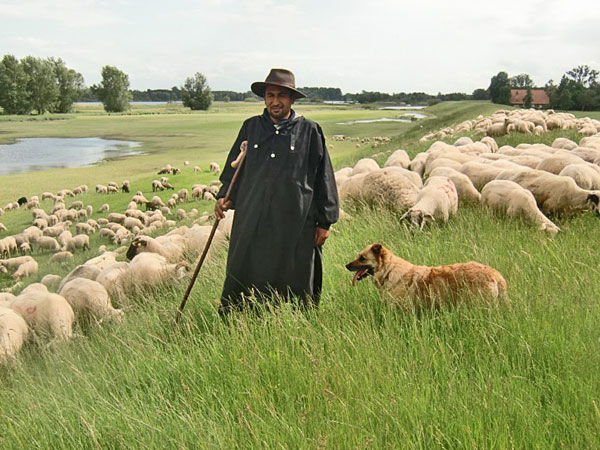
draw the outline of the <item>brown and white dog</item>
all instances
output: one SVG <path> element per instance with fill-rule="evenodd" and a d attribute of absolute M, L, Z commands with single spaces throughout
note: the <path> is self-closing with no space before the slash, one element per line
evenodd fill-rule
<path fill-rule="evenodd" d="M 490 300 L 496 300 L 506 295 L 507 288 L 506 281 L 500 273 L 491 267 L 475 262 L 459 263 L 434 267 L 414 265 L 395 255 L 377 242 L 366 247 L 360 254 L 358 258 L 346 265 L 347 269 L 356 273 L 353 279 L 353 284 L 369 275 L 373 276 L 374 282 L 382 294 L 388 294 L 393 298 L 392 302 L 402 306 L 427 307 L 442 304 L 460 302 L 463 297 L 481 296 Z"/>

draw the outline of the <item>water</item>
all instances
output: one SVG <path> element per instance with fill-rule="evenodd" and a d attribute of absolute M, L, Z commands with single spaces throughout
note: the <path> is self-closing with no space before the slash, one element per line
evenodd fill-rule
<path fill-rule="evenodd" d="M 412 110 L 419 109 L 423 109 L 427 107 L 428 106 L 422 106 L 416 105 L 418 106 L 406 105 L 402 105 L 400 106 L 387 106 L 379 108 L 381 110 L 405 110 L 414 109 Z"/>
<path fill-rule="evenodd" d="M 0 175 L 28 172 L 32 172 L 56 168 L 72 168 L 92 165 L 105 159 L 140 154 L 141 150 L 135 150 L 140 144 L 139 142 L 110 140 L 94 137 L 92 138 L 27 138 L 17 139 L 17 143 L 6 145 L 0 145 Z"/>
<path fill-rule="evenodd" d="M 425 114 L 419 113 L 406 113 L 394 118 L 387 118 L 387 117 L 375 119 L 363 119 L 337 123 L 337 125 L 343 125 L 364 124 L 380 122 L 396 122 L 407 123 L 414 122 L 412 118 L 421 119 L 427 117 Z"/>

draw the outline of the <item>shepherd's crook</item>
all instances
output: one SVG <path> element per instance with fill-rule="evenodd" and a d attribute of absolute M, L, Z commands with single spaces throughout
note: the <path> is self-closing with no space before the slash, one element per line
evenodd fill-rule
<path fill-rule="evenodd" d="M 192 289 L 202 265 L 205 259 L 211 244 L 218 225 L 221 219 L 217 217 L 211 231 L 202 254 L 191 279 L 177 312 L 175 320 L 176 324 L 178 323 L 181 317 L 182 313 Z M 224 199 L 224 203 L 228 202 L 232 188 L 234 185 L 242 168 L 247 148 L 247 141 L 243 141 L 240 147 L 240 153 L 236 160 L 231 163 L 231 166 L 236 169 L 225 196 Z"/>

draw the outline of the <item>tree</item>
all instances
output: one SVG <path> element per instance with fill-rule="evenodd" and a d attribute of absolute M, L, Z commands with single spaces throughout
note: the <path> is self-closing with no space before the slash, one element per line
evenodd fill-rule
<path fill-rule="evenodd" d="M 0 105 L 6 114 L 27 114 L 32 110 L 27 91 L 28 78 L 21 63 L 12 55 L 5 55 L 0 63 Z"/>
<path fill-rule="evenodd" d="M 27 84 L 27 90 L 31 106 L 36 110 L 38 114 L 43 114 L 47 111 L 52 109 L 53 105 L 58 97 L 59 92 L 54 73 L 53 63 L 49 60 L 44 60 L 31 56 L 27 56 L 21 61 L 24 70 L 28 77 Z"/>
<path fill-rule="evenodd" d="M 493 103 L 510 104 L 510 87 L 508 73 L 501 71 L 497 75 L 492 77 L 488 90 L 490 94 L 490 97 Z"/>
<path fill-rule="evenodd" d="M 525 97 L 524 100 L 524 107 L 528 109 L 531 108 L 533 99 L 531 87 L 527 88 L 527 92 Z"/>
<path fill-rule="evenodd" d="M 129 82 L 128 75 L 121 71 L 116 67 L 107 65 L 102 68 L 102 82 L 98 85 L 91 86 L 92 91 L 103 103 L 105 111 L 110 112 L 122 112 L 128 110 L 130 106 L 129 103 L 132 97 L 129 91 Z"/>
<path fill-rule="evenodd" d="M 597 83 L 597 79 L 600 73 L 596 70 L 592 69 L 586 65 L 581 65 L 572 69 L 565 74 L 578 84 L 584 87 L 590 88 L 595 87 Z"/>
<path fill-rule="evenodd" d="M 184 106 L 189 107 L 193 110 L 207 110 L 210 106 L 213 100 L 213 96 L 209 86 L 207 85 L 205 76 L 198 72 L 192 77 L 187 77 L 181 89 L 181 95 Z"/>
<path fill-rule="evenodd" d="M 515 89 L 523 89 L 530 88 L 534 87 L 533 81 L 528 74 L 520 74 L 509 78 L 510 86 Z"/>
<path fill-rule="evenodd" d="M 473 91 L 472 95 L 472 99 L 475 100 L 488 100 L 491 98 L 487 89 L 479 88 Z"/>
<path fill-rule="evenodd" d="M 58 87 L 58 96 L 52 110 L 53 112 L 66 113 L 70 111 L 74 102 L 78 100 L 82 93 L 84 88 L 84 79 L 82 75 L 74 70 L 66 67 L 64 63 L 60 58 L 56 60 L 52 58 L 50 60 L 54 66 L 54 72 Z"/>

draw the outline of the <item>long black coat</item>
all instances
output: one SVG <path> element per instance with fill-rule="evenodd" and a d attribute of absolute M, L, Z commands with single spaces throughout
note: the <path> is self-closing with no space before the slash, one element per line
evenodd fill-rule
<path fill-rule="evenodd" d="M 231 150 L 220 179 L 223 185 L 217 197 L 224 197 L 234 173 L 230 163 L 239 156 L 241 142 L 249 141 L 243 167 L 230 195 L 235 213 L 229 248 L 226 277 L 221 300 L 224 309 L 240 305 L 243 297 L 253 291 L 259 298 L 274 291 L 284 296 L 298 296 L 304 301 L 318 302 L 321 289 L 322 272 L 321 265 L 321 249 L 314 244 L 316 226 L 327 229 L 338 219 L 339 204 L 333 171 L 322 131 L 318 124 L 303 117 L 296 117 L 278 130 L 265 111 L 263 115 L 251 117 L 245 121 Z"/>

